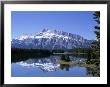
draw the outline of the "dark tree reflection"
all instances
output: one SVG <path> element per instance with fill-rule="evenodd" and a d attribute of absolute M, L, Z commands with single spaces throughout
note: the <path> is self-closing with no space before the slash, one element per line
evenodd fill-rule
<path fill-rule="evenodd" d="M 66 62 L 70 62 L 71 61 L 69 57 L 69 55 L 61 55 L 61 60 Z"/>
<path fill-rule="evenodd" d="M 98 67 L 86 67 L 87 71 L 87 75 L 91 75 L 97 77 L 101 76 L 100 75 L 100 68 Z"/>
<path fill-rule="evenodd" d="M 64 70 L 69 71 L 70 65 L 71 64 L 60 64 L 60 69 Z M 71 61 L 69 57 L 69 55 L 61 55 L 61 61 L 68 62 L 70 62 Z"/>
<path fill-rule="evenodd" d="M 60 69 L 64 70 L 69 71 L 70 65 L 68 64 L 60 64 Z"/>

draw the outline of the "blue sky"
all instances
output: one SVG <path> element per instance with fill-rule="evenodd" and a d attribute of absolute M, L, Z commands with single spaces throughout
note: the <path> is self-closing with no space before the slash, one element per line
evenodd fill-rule
<path fill-rule="evenodd" d="M 54 30 L 54 29 L 56 30 L 60 30 L 71 33 L 80 35 L 87 39 L 94 39 L 96 38 L 94 33 L 93 30 L 94 32 L 94 27 L 96 24 L 93 18 L 93 15 L 94 11 L 49 11 L 51 12 L 47 11 L 12 11 L 11 14 L 11 26 L 12 38 L 17 38 L 23 34 L 35 34 L 36 32 L 40 32 L 45 28 L 51 29 Z"/>

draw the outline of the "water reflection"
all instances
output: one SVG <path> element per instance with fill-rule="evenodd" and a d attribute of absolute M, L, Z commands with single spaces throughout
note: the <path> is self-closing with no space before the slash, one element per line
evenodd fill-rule
<path fill-rule="evenodd" d="M 69 55 L 61 55 L 61 61 L 70 62 L 71 61 Z M 68 64 L 61 64 L 60 62 L 60 69 L 64 70 L 69 71 L 70 65 Z"/>
<path fill-rule="evenodd" d="M 29 68 L 38 68 L 42 70 L 44 72 L 57 71 L 55 70 L 59 69 L 60 64 L 59 66 L 59 64 L 47 63 L 41 63 L 35 62 L 37 63 L 30 63 L 32 64 L 25 62 L 22 61 L 22 62 L 15 63 L 18 64 L 24 67 Z"/>
<path fill-rule="evenodd" d="M 62 72 L 67 71 L 66 73 L 67 75 L 67 72 L 73 72 L 75 65 L 69 64 L 72 62 L 86 62 L 87 58 L 82 57 L 78 57 L 71 55 L 50 55 L 52 56 L 40 57 L 27 58 L 25 57 L 26 58 L 23 57 L 22 59 L 21 55 L 19 58 L 19 56 L 16 58 L 12 58 L 12 64 L 14 64 L 19 65 L 28 69 L 32 69 L 32 68 L 37 70 L 38 72 L 39 70 L 45 73 L 46 72 L 54 72 L 55 74 L 56 75 Z M 96 72 L 97 74 L 98 72 L 97 73 L 96 68 L 94 69 L 95 68 L 86 67 L 82 67 L 83 68 L 87 68 L 85 69 L 84 69 L 83 74 L 85 71 L 85 75 L 83 76 L 88 76 L 92 75 L 93 76 L 97 76 Z M 81 68 L 79 65 L 78 67 L 77 65 L 77 70 Z M 82 74 L 82 72 L 83 71 L 79 72 L 79 77 L 81 72 Z M 73 75 L 74 77 L 74 72 Z"/>
<path fill-rule="evenodd" d="M 61 60 L 68 62 L 72 61 L 70 60 L 70 56 L 68 55 L 61 55 Z"/>
<path fill-rule="evenodd" d="M 100 69 L 97 65 L 97 67 L 92 68 L 94 67 L 86 67 L 87 71 L 88 76 L 90 74 L 91 74 L 96 77 L 99 76 L 100 76 Z"/>

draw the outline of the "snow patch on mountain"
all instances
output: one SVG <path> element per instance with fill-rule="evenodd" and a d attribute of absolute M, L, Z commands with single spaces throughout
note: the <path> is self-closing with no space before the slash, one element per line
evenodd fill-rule
<path fill-rule="evenodd" d="M 58 49 L 65 48 L 82 48 L 89 47 L 92 41 L 93 40 L 89 40 L 85 39 L 79 35 L 68 33 L 63 31 L 51 30 L 47 29 L 43 29 L 42 32 L 37 33 L 34 35 L 23 35 L 19 37 L 21 38 L 15 39 L 14 39 L 11 41 L 12 47 L 23 48 L 41 48 L 52 49 L 56 49 L 60 48 Z"/>

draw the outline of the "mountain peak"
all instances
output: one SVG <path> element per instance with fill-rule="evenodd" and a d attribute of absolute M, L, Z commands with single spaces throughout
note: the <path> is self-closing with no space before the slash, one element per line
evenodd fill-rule
<path fill-rule="evenodd" d="M 91 42 L 90 40 L 85 39 L 79 35 L 74 34 L 62 31 L 53 30 L 47 29 L 43 29 L 42 32 L 37 33 L 34 35 L 30 35 L 24 34 L 18 39 L 12 40 L 12 46 L 15 47 L 22 47 L 26 48 L 24 47 L 31 48 L 41 48 L 54 49 L 55 47 L 55 49 L 59 48 L 57 49 L 64 48 L 74 48 L 85 47 L 89 47 Z"/>
<path fill-rule="evenodd" d="M 54 29 L 55 30 L 49 29 L 43 29 L 42 32 L 54 33 L 58 32 L 58 31 Z"/>
<path fill-rule="evenodd" d="M 45 28 L 41 31 L 44 32 L 46 32 L 50 29 L 45 29 Z"/>

